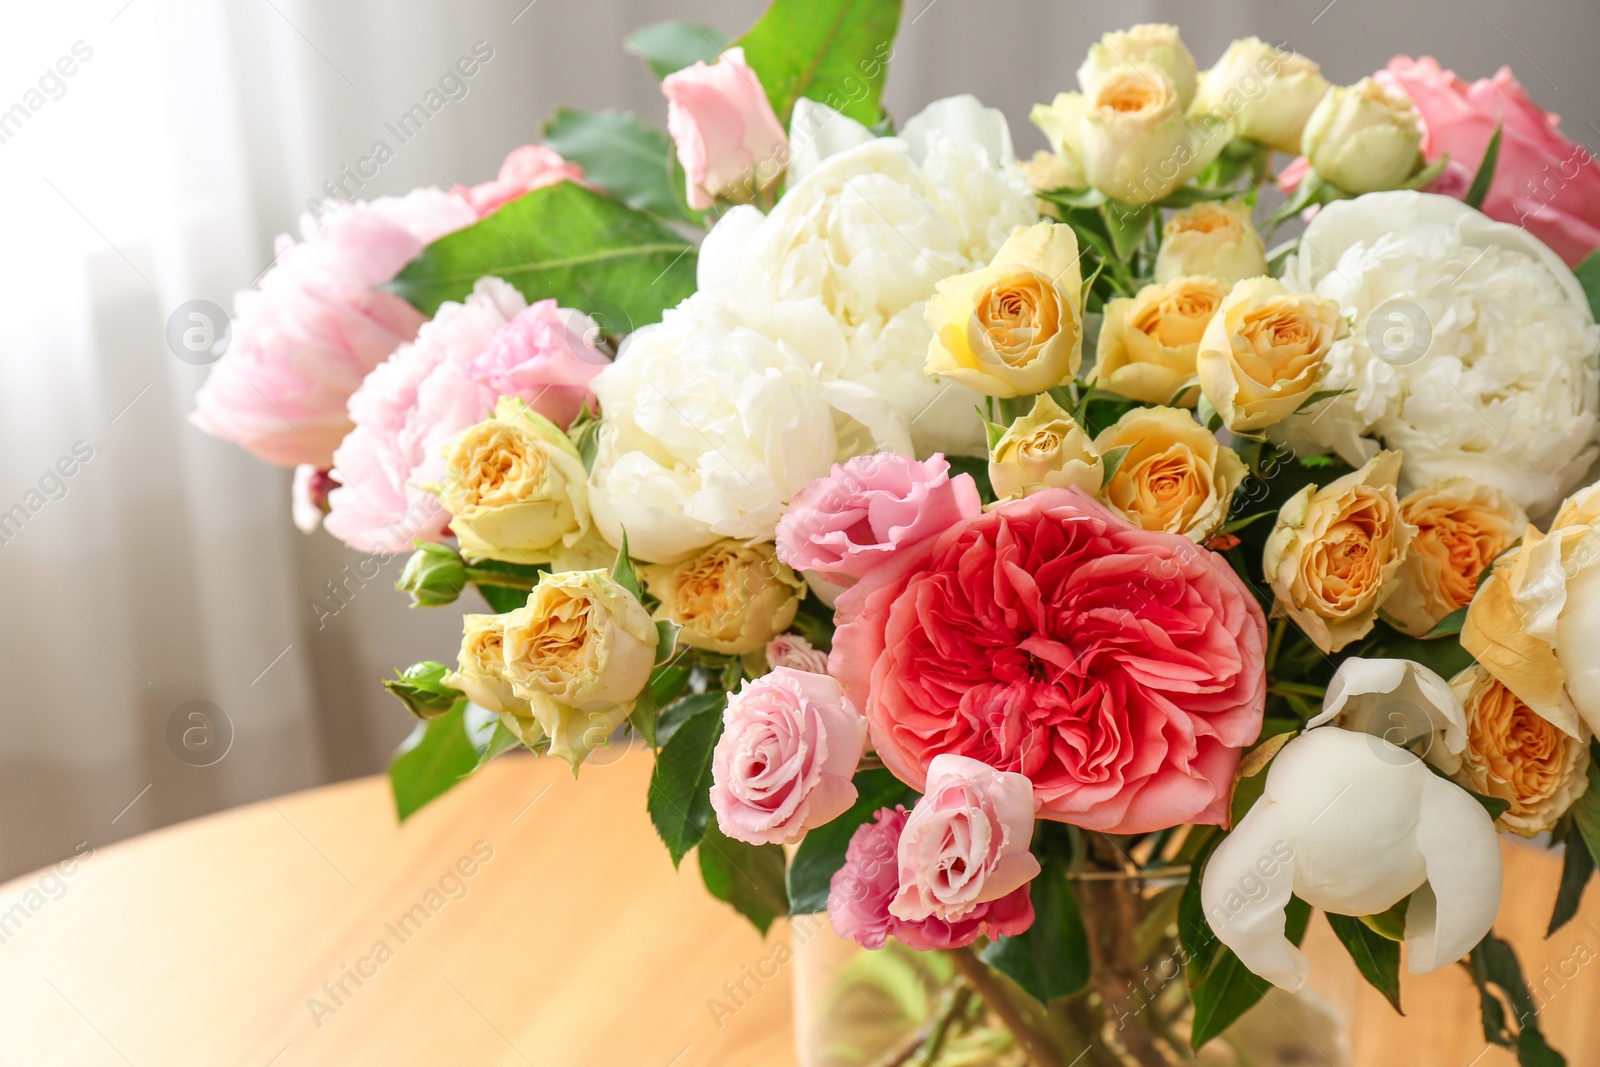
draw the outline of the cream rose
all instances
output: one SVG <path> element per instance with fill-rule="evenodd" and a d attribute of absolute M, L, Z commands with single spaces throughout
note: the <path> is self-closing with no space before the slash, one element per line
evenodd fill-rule
<path fill-rule="evenodd" d="M 444 447 L 447 470 L 438 497 L 453 517 L 449 527 L 459 540 L 463 556 L 470 560 L 486 558 L 525 564 L 547 563 L 582 540 L 590 528 L 585 469 L 580 455 L 565 433 L 518 398 L 502 398 L 491 418 L 472 427 Z"/>
<path fill-rule="evenodd" d="M 1107 32 L 1089 49 L 1085 60 L 1077 72 L 1079 87 L 1087 95 L 1092 96 L 1108 75 L 1120 68 L 1130 65 L 1154 67 L 1169 75 L 1181 105 L 1187 107 L 1195 95 L 1198 75 L 1196 61 L 1181 39 L 1177 26 L 1167 24 L 1137 24 L 1125 30 Z"/>
<path fill-rule="evenodd" d="M 1397 588 L 1385 604 L 1384 613 L 1400 629 L 1417 637 L 1427 633 L 1445 616 L 1471 602 L 1481 572 L 1520 538 L 1528 518 L 1520 506 L 1500 490 L 1457 477 L 1419 489 L 1401 499 L 1400 518 L 1417 529 L 1407 557 L 1397 574 Z"/>
<path fill-rule="evenodd" d="M 932 333 L 926 366 L 927 374 L 948 378 L 987 395 L 1005 397 L 1039 393 L 1076 375 L 1082 352 L 1081 281 L 1076 237 L 1070 225 L 1046 222 L 1015 230 L 986 268 L 940 280 L 923 313 Z"/>
<path fill-rule="evenodd" d="M 1275 594 L 1275 613 L 1287 615 L 1321 651 L 1332 653 L 1371 631 L 1377 611 L 1396 588 L 1395 575 L 1404 561 L 1414 530 L 1399 516 L 1399 501 L 1395 488 L 1401 464 L 1400 453 L 1381 452 L 1363 467 L 1320 488 L 1309 484 L 1285 503 L 1264 548 L 1263 570 Z"/>
<path fill-rule="evenodd" d="M 1253 431 L 1278 423 L 1295 413 L 1316 390 L 1330 346 L 1348 331 L 1336 302 L 1289 290 L 1272 278 L 1252 278 L 1236 283 L 1205 330 L 1196 355 L 1196 369 L 1201 390 L 1231 431 Z"/>
<path fill-rule="evenodd" d="M 1391 92 L 1369 77 L 1351 87 L 1331 87 L 1310 114 L 1303 130 L 1301 149 L 1316 173 L 1345 192 L 1356 195 L 1399 188 L 1424 165 L 1421 150 L 1423 136 L 1418 115 L 1409 98 Z"/>
<path fill-rule="evenodd" d="M 1105 304 L 1096 360 L 1089 379 L 1102 388 L 1150 404 L 1193 407 L 1200 392 L 1195 384 L 1196 356 L 1205 329 L 1222 304 L 1228 289 L 1214 278 L 1190 275 L 1143 287 L 1133 298 L 1116 298 Z"/>
<path fill-rule="evenodd" d="M 1040 394 L 1028 415 L 1016 419 L 994 443 L 988 466 L 991 486 L 998 499 L 1013 499 L 1043 488 L 1065 488 L 1075 485 L 1092 495 L 1099 494 L 1103 479 L 1103 464 L 1089 437 L 1069 414 L 1048 394 Z"/>
<path fill-rule="evenodd" d="M 660 601 L 655 617 L 681 626 L 678 641 L 684 645 L 729 655 L 741 655 L 759 650 L 792 623 L 806 587 L 803 579 L 776 558 L 771 543 L 753 545 L 724 540 L 689 560 L 675 565 L 651 565 L 640 569 L 649 593 Z"/>
<path fill-rule="evenodd" d="M 1203 202 L 1174 213 L 1164 225 L 1162 245 L 1157 254 L 1154 272 L 1156 282 L 1166 282 L 1184 275 L 1206 275 L 1229 283 L 1267 274 L 1268 268 L 1263 241 L 1251 222 L 1249 207 L 1240 200 Z"/>
<path fill-rule="evenodd" d="M 1143 529 L 1182 535 L 1201 543 L 1227 519 L 1233 494 L 1248 471 L 1234 450 L 1225 447 L 1187 411 L 1168 407 L 1133 408 L 1095 439 L 1095 449 L 1103 456 L 1118 447 L 1129 446 L 1118 468 L 1102 491 L 1103 498 L 1114 509 Z"/>
<path fill-rule="evenodd" d="M 636 597 L 602 570 L 545 574 L 531 592 L 526 606 L 504 615 L 503 632 L 504 674 L 516 696 L 529 702 L 531 715 L 550 740 L 550 753 L 568 761 L 575 768 L 626 719 L 654 667 L 658 638 L 655 623 Z"/>
<path fill-rule="evenodd" d="M 493 614 L 466 614 L 462 618 L 463 632 L 456 671 L 444 676 L 445 683 L 462 691 L 471 702 L 502 717 L 511 716 L 528 719 L 530 713 L 528 701 L 516 694 L 507 676 L 504 649 L 504 630 L 505 616 Z"/>
<path fill-rule="evenodd" d="M 1201 76 L 1191 113 L 1207 114 L 1232 123 L 1235 134 L 1292 155 L 1299 152 L 1305 123 L 1329 87 L 1316 63 L 1294 52 L 1283 50 L 1253 37 L 1233 41 L 1215 65 Z"/>
<path fill-rule="evenodd" d="M 1587 736 L 1576 738 L 1564 733 L 1525 704 L 1489 672 L 1476 664 L 1456 677 L 1451 683 L 1464 704 L 1467 722 L 1467 745 L 1455 781 L 1474 792 L 1506 801 L 1511 805 L 1497 820 L 1498 827 L 1527 838 L 1549 830 L 1587 789 L 1589 757 Z"/>

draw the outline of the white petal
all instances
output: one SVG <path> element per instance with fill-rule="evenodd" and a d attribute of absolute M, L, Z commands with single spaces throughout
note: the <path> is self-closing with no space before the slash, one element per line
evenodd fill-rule
<path fill-rule="evenodd" d="M 1365 659 L 1353 656 L 1342 663 L 1328 685 L 1322 712 L 1307 723 L 1308 729 L 1335 721 L 1344 729 L 1374 735 L 1403 748 L 1418 738 L 1431 738 L 1418 754 L 1449 774 L 1457 769 L 1466 744 L 1466 723 L 1461 701 L 1442 677 L 1419 663 L 1402 659 Z"/>
<path fill-rule="evenodd" d="M 1294 867 L 1292 841 L 1295 828 L 1289 825 L 1282 807 L 1265 799 L 1252 808 L 1213 853 L 1202 876 L 1201 899 L 1206 919 L 1221 942 L 1233 951 L 1250 971 L 1285 989 L 1296 992 L 1304 983 L 1310 967 L 1303 953 L 1285 936 L 1286 908 L 1293 891 Z"/>
<path fill-rule="evenodd" d="M 899 135 L 910 145 L 913 157 L 919 164 L 927 157 L 930 139 L 934 137 L 948 138 L 964 145 L 982 145 L 992 164 L 1002 165 L 1014 162 L 1015 157 L 1009 127 L 1002 111 L 986 107 L 973 95 L 963 94 L 934 101 L 906 123 Z"/>
<path fill-rule="evenodd" d="M 792 115 L 789 134 L 791 153 L 786 182 L 791 189 L 826 159 L 831 156 L 874 140 L 873 133 L 860 123 L 821 103 L 803 97 L 796 102 Z"/>
<path fill-rule="evenodd" d="M 697 287 L 699 291 L 730 300 L 739 300 L 740 279 L 747 266 L 747 251 L 751 238 L 765 217 L 760 210 L 750 205 L 738 205 L 729 210 L 712 228 L 703 240 L 698 254 Z"/>
<path fill-rule="evenodd" d="M 1567 693 L 1580 716 L 1593 732 L 1600 733 L 1600 663 L 1595 651 L 1600 631 L 1600 565 L 1588 565 L 1567 582 L 1567 603 L 1556 626 L 1555 643 L 1558 659 L 1566 676 Z"/>
<path fill-rule="evenodd" d="M 1422 974 L 1462 958 L 1489 932 L 1499 906 L 1502 884 L 1502 859 L 1493 823 L 1484 808 L 1464 791 L 1442 778 L 1434 777 L 1424 787 L 1416 839 L 1427 866 L 1428 884 L 1414 894 L 1407 910 L 1406 938 L 1409 972 Z"/>

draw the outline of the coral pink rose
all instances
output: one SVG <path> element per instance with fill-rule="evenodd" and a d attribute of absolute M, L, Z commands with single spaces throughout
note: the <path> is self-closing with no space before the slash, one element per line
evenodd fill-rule
<path fill-rule="evenodd" d="M 864 750 L 867 730 L 865 720 L 843 694 L 838 682 L 826 675 L 779 667 L 759 679 L 747 680 L 736 694 L 730 694 L 723 718 L 725 727 L 713 753 L 711 803 L 723 834 L 751 844 L 793 843 L 808 829 L 835 819 L 853 804 L 858 793 L 851 780 Z"/>
<path fill-rule="evenodd" d="M 1030 928 L 1036 917 L 1026 885 L 988 903 L 977 905 L 959 920 L 945 920 L 932 915 L 920 920 L 900 919 L 889 910 L 899 891 L 899 845 L 909 817 L 904 807 L 879 809 L 874 820 L 857 828 L 847 846 L 845 863 L 832 877 L 827 909 L 832 928 L 841 937 L 853 939 L 864 948 L 880 949 L 890 935 L 919 952 L 968 946 L 980 937 L 1016 936 Z"/>
<path fill-rule="evenodd" d="M 335 453 L 333 475 L 341 484 L 329 494 L 325 529 L 359 551 L 402 551 L 413 542 L 442 540 L 450 517 L 424 485 L 439 483 L 445 471 L 443 443 L 487 417 L 500 396 L 521 397 L 537 412 L 565 425 L 588 392 L 580 386 L 606 365 L 606 357 L 584 339 L 593 332 L 593 323 L 546 300 L 529 308 L 520 293 L 498 277 L 481 278 L 465 303 L 446 302 L 411 344 L 404 345 L 370 374 L 348 403 L 354 427 Z"/>
<path fill-rule="evenodd" d="M 1558 116 L 1540 109 L 1506 66 L 1491 77 L 1468 83 L 1430 57 L 1396 56 L 1373 77 L 1387 88 L 1409 95 L 1422 118 L 1424 155 L 1431 161 L 1448 154 L 1446 170 L 1429 189 L 1459 198 L 1465 195 L 1498 123 L 1503 127 L 1495 175 L 1481 210 L 1491 218 L 1525 227 L 1573 267 L 1600 245 L 1600 169 L 1586 149 L 1561 135 Z"/>
<path fill-rule="evenodd" d="M 793 633 L 784 633 L 772 638 L 764 651 L 769 668 L 784 667 L 821 674 L 826 674 L 828 654 L 813 647 L 805 638 Z"/>
<path fill-rule="evenodd" d="M 794 497 L 775 531 L 777 558 L 797 570 L 810 572 L 835 585 L 848 586 L 900 552 L 981 513 L 981 499 L 971 475 L 949 476 L 949 463 L 939 454 L 923 462 L 891 451 L 853 458 L 833 466 L 829 475 L 809 483 Z"/>
<path fill-rule="evenodd" d="M 1144 832 L 1187 822 L 1224 823 L 1240 750 L 1258 736 L 1263 714 L 1265 621 L 1256 600 L 1223 559 L 1179 535 L 1139 530 L 1075 488 L 1047 490 L 1001 506 L 912 549 L 841 595 L 829 669 L 868 716 L 874 749 L 893 774 L 923 790 L 931 763 L 941 754 L 960 754 L 1030 778 L 1041 817 L 1114 833 Z"/>
<path fill-rule="evenodd" d="M 496 179 L 470 187 L 456 186 L 452 191 L 466 199 L 478 216 L 485 216 L 532 190 L 566 180 L 581 181 L 583 173 L 582 167 L 567 161 L 554 150 L 542 145 L 524 145 L 507 154 Z"/>
<path fill-rule="evenodd" d="M 667 76 L 660 85 L 668 101 L 668 127 L 687 178 L 688 205 L 697 210 L 709 208 L 717 197 L 727 194 L 749 196 L 752 181 L 767 187 L 788 161 L 787 137 L 755 72 L 745 63 L 743 48 L 730 48 L 709 65 L 702 61 Z"/>

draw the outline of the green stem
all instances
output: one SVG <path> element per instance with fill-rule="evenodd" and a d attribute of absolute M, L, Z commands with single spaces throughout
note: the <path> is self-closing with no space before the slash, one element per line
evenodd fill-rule
<path fill-rule="evenodd" d="M 525 577 L 500 571 L 479 569 L 468 565 L 465 572 L 468 582 L 479 585 L 486 585 L 531 591 L 534 583 Z"/>
<path fill-rule="evenodd" d="M 1281 680 L 1274 680 L 1268 688 L 1282 695 L 1294 694 L 1322 698 L 1326 693 L 1325 687 L 1302 683 L 1298 683 Z"/>
<path fill-rule="evenodd" d="M 1033 1067 L 1063 1067 L 1062 1062 L 1049 1042 L 1034 1026 L 1030 1024 L 994 975 L 969 947 L 960 947 L 948 952 L 971 987 L 995 1016 L 1011 1031 Z"/>
<path fill-rule="evenodd" d="M 1287 618 L 1281 617 L 1274 622 L 1265 659 L 1266 671 L 1271 672 L 1275 666 L 1286 630 L 1287 624 Z"/>

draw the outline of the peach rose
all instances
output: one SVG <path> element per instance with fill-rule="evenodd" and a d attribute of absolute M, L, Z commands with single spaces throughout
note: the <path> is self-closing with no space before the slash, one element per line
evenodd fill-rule
<path fill-rule="evenodd" d="M 992 445 L 988 469 L 991 486 L 999 499 L 1011 499 L 1045 488 L 1065 488 L 1074 484 L 1091 494 L 1099 493 L 1103 480 L 1103 464 L 1089 437 L 1070 415 L 1047 392 L 1037 396 L 1029 414 L 1015 420 Z"/>
<path fill-rule="evenodd" d="M 1384 612 L 1398 628 L 1417 637 L 1427 633 L 1443 618 L 1471 601 L 1482 571 L 1519 539 L 1528 520 L 1522 508 L 1500 490 L 1463 478 L 1452 478 L 1419 489 L 1401 499 L 1401 519 L 1417 528 L 1408 556 L 1397 573 L 1398 587 L 1384 606 Z"/>
<path fill-rule="evenodd" d="M 689 560 L 677 564 L 644 566 L 640 570 L 648 592 L 660 601 L 654 618 L 674 622 L 682 628 L 677 639 L 684 645 L 728 655 L 741 655 L 762 649 L 793 621 L 806 586 L 802 578 L 775 557 L 773 544 L 745 545 L 732 540 L 717 542 Z"/>
<path fill-rule="evenodd" d="M 1511 807 L 1496 820 L 1500 828 L 1526 838 L 1549 830 L 1587 789 L 1589 757 L 1587 740 L 1569 736 L 1538 714 L 1486 670 L 1475 664 L 1452 680 L 1452 686 L 1464 702 L 1467 721 L 1467 745 L 1456 782 L 1478 793 L 1507 801 Z"/>
<path fill-rule="evenodd" d="M 1095 448 L 1103 457 L 1113 448 L 1128 446 L 1127 452 L 1101 494 L 1110 507 L 1142 529 L 1182 535 L 1201 543 L 1227 518 L 1233 494 L 1248 470 L 1235 451 L 1224 446 L 1189 413 L 1175 407 L 1133 408 L 1095 439 Z"/>
<path fill-rule="evenodd" d="M 1264 242 L 1250 221 L 1250 207 L 1240 199 L 1219 202 L 1207 201 L 1174 213 L 1163 227 L 1163 240 L 1156 258 L 1154 273 L 1156 282 L 1166 282 L 1185 275 L 1206 275 L 1228 283 L 1266 274 L 1268 268 Z"/>
<path fill-rule="evenodd" d="M 1275 594 L 1274 614 L 1287 615 L 1323 652 L 1335 652 L 1371 631 L 1377 611 L 1397 587 L 1396 574 L 1405 559 L 1415 529 L 1400 516 L 1396 486 L 1402 457 L 1399 452 L 1381 451 L 1361 468 L 1321 488 L 1309 484 L 1284 504 L 1264 549 L 1263 568 Z"/>
<path fill-rule="evenodd" d="M 1220 307 L 1229 290 L 1220 280 L 1192 274 L 1145 286 L 1132 298 L 1116 298 L 1106 304 L 1091 380 L 1104 389 L 1151 404 L 1194 407 L 1199 395 L 1195 382 L 1196 355 L 1206 327 Z"/>
<path fill-rule="evenodd" d="M 1331 344 L 1349 333 L 1337 301 L 1290 291 L 1276 279 L 1262 277 L 1243 280 L 1234 286 L 1206 328 L 1195 359 L 1201 389 L 1231 431 L 1253 431 L 1278 423 L 1296 412 L 1315 390 Z"/>

